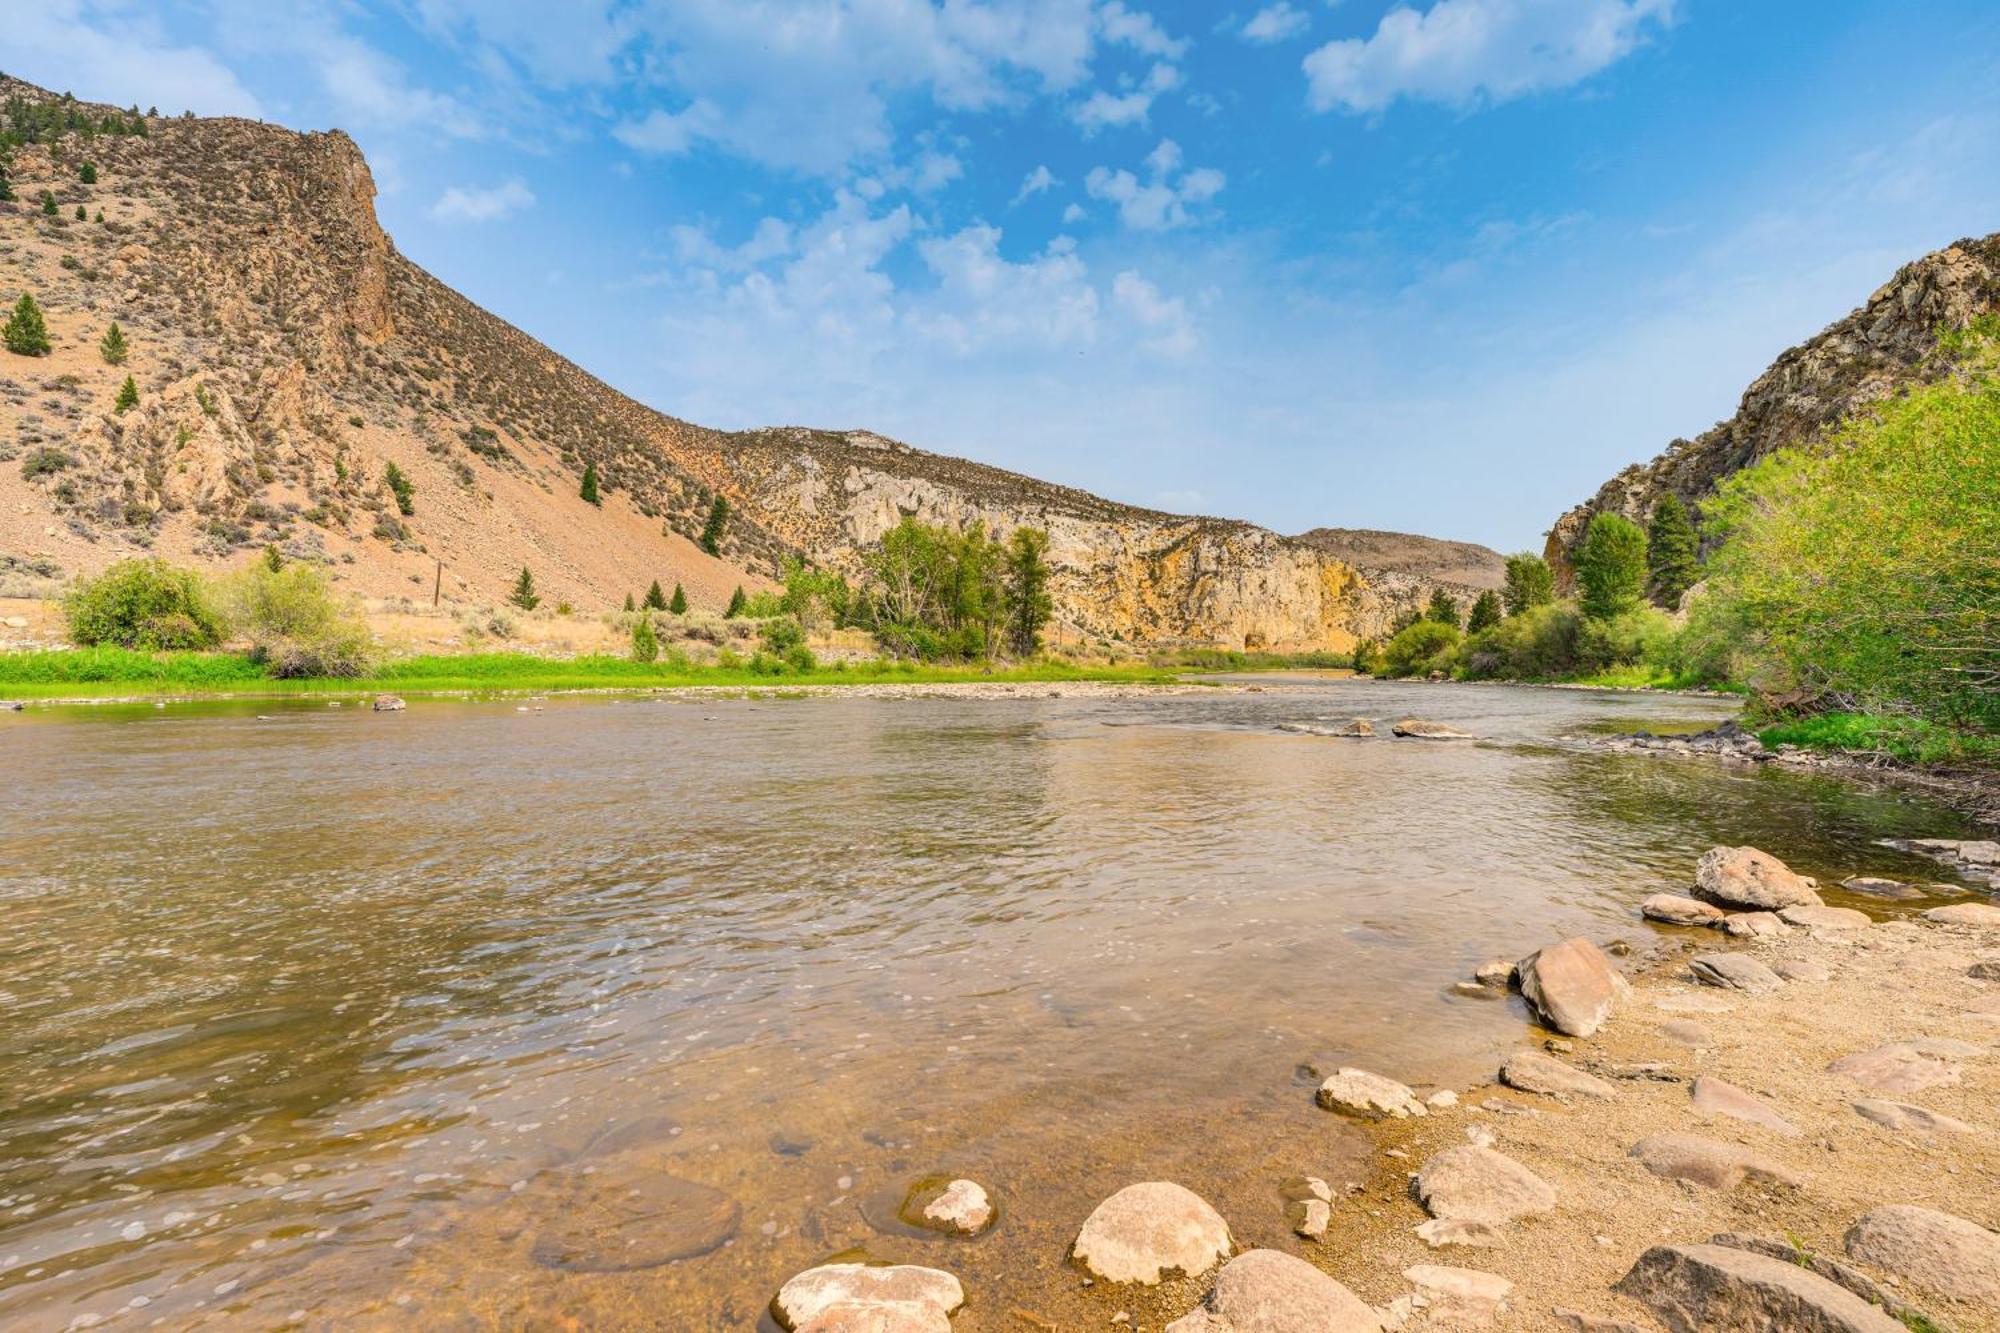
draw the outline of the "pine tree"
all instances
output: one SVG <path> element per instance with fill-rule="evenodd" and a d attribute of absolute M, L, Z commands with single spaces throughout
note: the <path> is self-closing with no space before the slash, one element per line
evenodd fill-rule
<path fill-rule="evenodd" d="M 633 595 L 628 591 L 624 598 L 623 607 L 623 612 L 630 613 L 635 610 L 635 604 Z"/>
<path fill-rule="evenodd" d="M 1499 624 L 1502 618 L 1501 600 L 1496 592 L 1489 589 L 1481 593 L 1472 606 L 1467 625 L 1467 633 L 1476 633 Z"/>
<path fill-rule="evenodd" d="M 43 314 L 31 294 L 23 293 L 6 323 L 0 327 L 0 340 L 9 352 L 29 356 L 47 356 L 52 349 Z"/>
<path fill-rule="evenodd" d="M 1670 492 L 1654 507 L 1649 526 L 1647 551 L 1652 597 L 1660 605 L 1670 610 L 1678 607 L 1682 597 L 1698 578 L 1697 537 L 1685 505 L 1678 495 Z"/>
<path fill-rule="evenodd" d="M 414 486 L 394 462 L 386 464 L 383 480 L 392 492 L 400 513 L 404 516 L 414 516 Z"/>
<path fill-rule="evenodd" d="M 1442 588 L 1434 589 L 1422 619 L 1458 628 L 1460 623 L 1457 600 Z"/>
<path fill-rule="evenodd" d="M 648 610 L 667 610 L 667 600 L 659 582 L 656 578 L 651 584 L 644 598 L 643 607 Z"/>
<path fill-rule="evenodd" d="M 635 622 L 632 632 L 632 657 L 635 662 L 650 663 L 657 660 L 659 653 L 659 643 L 657 634 L 653 627 L 650 615 L 643 615 Z"/>
<path fill-rule="evenodd" d="M 114 406 L 115 413 L 122 414 L 139 404 L 139 395 L 134 378 L 128 375 L 118 391 Z"/>
<path fill-rule="evenodd" d="M 719 548 L 725 529 L 730 510 L 727 499 L 718 494 L 713 500 L 699 544 L 704 551 L 712 556 L 719 555 Z"/>
<path fill-rule="evenodd" d="M 1599 513 L 1592 519 L 1575 557 L 1581 609 L 1591 619 L 1610 619 L 1632 608 L 1642 598 L 1647 575 L 1646 534 L 1637 525 L 1617 514 Z"/>
<path fill-rule="evenodd" d="M 536 592 L 532 572 L 524 565 L 509 597 L 510 603 L 523 610 L 534 610 L 539 604 L 541 599 Z"/>
<path fill-rule="evenodd" d="M 688 607 L 688 602 L 682 586 L 678 581 L 665 609 L 677 616 L 686 614 Z"/>
<path fill-rule="evenodd" d="M 594 463 L 587 463 L 586 467 L 581 479 L 580 496 L 583 500 L 593 505 L 601 506 L 599 479 Z"/>
<path fill-rule="evenodd" d="M 129 351 L 128 343 L 117 322 L 113 321 L 100 341 L 99 348 L 103 360 L 110 365 L 122 365 L 127 359 Z"/>
<path fill-rule="evenodd" d="M 80 204 L 75 207 L 74 218 L 78 221 L 88 221 L 88 216 L 87 210 L 84 205 Z"/>
<path fill-rule="evenodd" d="M 4 167 L 0 167 L 0 202 L 13 202 L 16 197 L 13 191 L 7 172 Z"/>
<path fill-rule="evenodd" d="M 1553 574 L 1546 562 L 1539 556 L 1524 552 L 1505 558 L 1505 582 L 1502 597 L 1508 615 L 1518 615 L 1534 607 L 1551 603 L 1554 599 Z"/>
<path fill-rule="evenodd" d="M 283 570 L 285 563 L 281 550 L 274 542 L 267 545 L 264 549 L 262 560 L 265 569 L 272 573 L 277 573 Z"/>
<path fill-rule="evenodd" d="M 98 180 L 97 171 L 93 163 L 86 161 L 79 167 L 79 181 L 83 184 L 89 185 L 96 184 Z"/>
<path fill-rule="evenodd" d="M 743 587 L 738 584 L 732 595 L 724 615 L 724 619 L 733 619 L 742 614 L 747 603 L 747 597 Z"/>
<path fill-rule="evenodd" d="M 46 216 L 53 217 L 58 216 L 58 208 L 56 199 L 52 191 L 44 189 L 41 196 L 41 211 Z"/>

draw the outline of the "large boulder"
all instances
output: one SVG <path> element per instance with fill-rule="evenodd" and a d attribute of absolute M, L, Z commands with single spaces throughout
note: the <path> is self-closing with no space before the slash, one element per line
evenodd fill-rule
<path fill-rule="evenodd" d="M 1613 1289 L 1646 1304 L 1672 1333 L 1905 1333 L 1904 1325 L 1853 1293 L 1804 1267 L 1751 1251 L 1712 1245 L 1663 1245 L 1648 1249 Z"/>
<path fill-rule="evenodd" d="M 1609 1016 L 1618 998 L 1630 988 L 1600 948 L 1586 938 L 1577 937 L 1544 949 L 1520 961 L 1516 968 L 1521 991 L 1549 1027 L 1570 1036 L 1587 1037 L 1596 1033 Z"/>
<path fill-rule="evenodd" d="M 964 1292 L 957 1278 L 940 1270 L 912 1265 L 875 1266 L 840 1262 L 808 1269 L 786 1282 L 772 1302 L 771 1313 L 782 1328 L 800 1333 L 950 1333 L 950 1315 L 964 1304 Z"/>
<path fill-rule="evenodd" d="M 1487 1147 L 1467 1145 L 1446 1150 L 1427 1161 L 1416 1176 L 1419 1197 L 1434 1218 L 1467 1220 L 1497 1227 L 1523 1216 L 1551 1211 L 1557 1202 L 1555 1189 L 1523 1165 Z"/>
<path fill-rule="evenodd" d="M 1799 1178 L 1787 1169 L 1742 1146 L 1692 1135 L 1675 1133 L 1652 1136 L 1637 1142 L 1628 1153 L 1653 1174 L 1718 1190 L 1732 1189 L 1749 1174 L 1780 1183 L 1797 1184 Z"/>
<path fill-rule="evenodd" d="M 1166 1333 L 1380 1333 L 1382 1326 L 1374 1311 L 1346 1287 L 1303 1260 L 1274 1250 L 1252 1249 L 1227 1262 L 1198 1309 L 1166 1326 Z"/>
<path fill-rule="evenodd" d="M 1776 990 L 1784 984 L 1783 979 L 1760 961 L 1743 953 L 1716 953 L 1698 955 L 1689 960 L 1689 970 L 1694 980 L 1706 985 L 1756 994 Z"/>
<path fill-rule="evenodd" d="M 1576 1096 L 1597 1099 L 1609 1099 L 1616 1095 L 1616 1089 L 1603 1079 L 1573 1067 L 1539 1051 L 1526 1049 L 1514 1052 L 1500 1070 L 1500 1078 L 1506 1085 L 1525 1091 L 1556 1097 Z"/>
<path fill-rule="evenodd" d="M 2000 1235 L 1964 1218 L 1927 1208 L 1908 1205 L 1881 1206 L 1860 1217 L 1843 1240 L 1848 1256 L 1883 1269 L 1915 1285 L 1952 1299 L 2000 1306 Z"/>
<path fill-rule="evenodd" d="M 1358 1068 L 1342 1067 L 1322 1083 L 1317 1093 L 1318 1104 L 1323 1108 L 1364 1119 L 1400 1118 L 1427 1115 L 1427 1107 L 1406 1085 Z"/>
<path fill-rule="evenodd" d="M 1710 903 L 1682 895 L 1662 892 L 1651 895 L 1642 902 L 1640 909 L 1646 919 L 1667 924 L 1686 926 L 1713 926 L 1719 924 L 1725 915 L 1722 909 Z"/>
<path fill-rule="evenodd" d="M 1773 911 L 1792 906 L 1821 903 L 1821 899 L 1809 883 L 1777 858 L 1753 847 L 1717 847 L 1702 855 L 1696 867 L 1695 883 L 1698 896 L 1727 907 Z"/>
<path fill-rule="evenodd" d="M 1114 1282 L 1157 1283 L 1166 1272 L 1176 1269 L 1192 1277 L 1206 1272 L 1230 1253 L 1233 1244 L 1226 1222 L 1206 1201 L 1180 1185 L 1169 1182 L 1145 1182 L 1125 1187 L 1098 1205 L 1085 1222 L 1073 1247 L 1073 1255 L 1093 1275 Z"/>

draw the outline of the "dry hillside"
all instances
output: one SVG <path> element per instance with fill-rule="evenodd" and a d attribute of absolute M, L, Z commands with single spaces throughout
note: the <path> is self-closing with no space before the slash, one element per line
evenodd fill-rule
<path fill-rule="evenodd" d="M 212 566 L 242 561 L 267 543 L 328 564 L 344 585 L 369 596 L 428 599 L 441 566 L 446 601 L 495 601 L 525 563 L 547 597 L 600 608 L 656 579 L 684 584 L 696 607 L 719 607 L 735 585 L 772 578 L 787 554 L 854 571 L 864 548 L 900 517 L 1050 530 L 1059 626 L 1072 636 L 1276 647 L 1345 647 L 1429 592 L 1430 572 L 1352 563 L 1337 549 L 1241 523 L 1159 514 L 861 433 L 778 429 L 730 434 L 695 426 L 641 406 L 446 287 L 397 252 L 373 212 L 374 183 L 358 148 L 341 132 L 303 134 L 247 120 L 158 117 L 73 101 L 0 76 L 7 124 L 41 126 L 6 162 L 16 201 L 0 204 L 0 300 L 30 291 L 45 310 L 55 349 L 49 357 L 0 356 L 0 574 L 57 580 L 144 550 Z M 734 508 L 718 559 L 694 542 L 717 493 Z M 115 319 L 131 343 L 126 364 L 108 365 L 97 344 Z M 603 480 L 601 508 L 579 498 L 579 479 L 593 463 Z M 404 515 L 388 483 L 391 465 L 413 484 L 412 512 Z M 115 399 L 129 373 L 140 401 L 121 413 Z"/>

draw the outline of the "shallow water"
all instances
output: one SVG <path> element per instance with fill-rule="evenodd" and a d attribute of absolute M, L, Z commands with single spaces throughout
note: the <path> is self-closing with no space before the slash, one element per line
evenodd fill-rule
<path fill-rule="evenodd" d="M 839 1251 L 934 1263 L 959 1273 L 972 1297 L 960 1329 L 1015 1328 L 1010 1308 L 1093 1327 L 1130 1301 L 1080 1287 L 1063 1250 L 1093 1203 L 1133 1179 L 1175 1178 L 1217 1203 L 1243 1243 L 1290 1247 L 1277 1186 L 1296 1173 L 1356 1179 L 1360 1136 L 1312 1106 L 1308 1061 L 1359 1062 L 1424 1087 L 1474 1078 L 1524 1032 L 1519 1004 L 1453 994 L 1473 965 L 1579 931 L 1641 938 L 1637 900 L 1686 883 L 1696 853 L 1715 842 L 1759 844 L 1807 873 L 1937 875 L 1873 840 L 1964 832 L 1956 816 L 1910 797 L 1807 774 L 1584 750 L 1572 739 L 1596 728 L 1714 721 L 1720 701 L 1561 691 L 1273 679 L 1265 691 L 1147 699 L 554 701 L 535 713 L 508 703 L 417 702 L 400 715 L 300 703 L 40 710 L 0 719 L 7 788 L 0 860 L 0 1325 L 58 1329 L 94 1317 L 114 1326 L 602 1326 L 752 1329 L 787 1275 Z M 893 1217 L 906 1185 L 935 1172 L 970 1174 L 993 1189 L 1002 1221 L 972 1242 L 915 1235 Z M 1340 740 L 1276 732 L 1276 723 L 1410 713 L 1463 725 L 1481 744 Z"/>

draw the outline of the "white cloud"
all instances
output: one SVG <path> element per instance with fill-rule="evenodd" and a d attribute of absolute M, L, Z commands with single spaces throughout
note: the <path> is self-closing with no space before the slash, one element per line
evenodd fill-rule
<path fill-rule="evenodd" d="M 1185 54 L 1189 44 L 1185 39 L 1175 39 L 1166 34 L 1149 14 L 1129 9 L 1117 0 L 1110 0 L 1099 8 L 1097 16 L 1098 29 L 1108 41 L 1125 45 L 1142 54 L 1175 61 Z"/>
<path fill-rule="evenodd" d="M 1310 27 L 1311 20 L 1308 14 L 1283 0 L 1259 10 L 1241 29 L 1241 36 L 1252 43 L 1269 44 L 1285 41 L 1302 33 Z"/>
<path fill-rule="evenodd" d="M 1145 332 L 1144 342 L 1149 349 L 1173 357 L 1183 356 L 1193 351 L 1196 343 L 1195 331 L 1183 300 L 1166 297 L 1159 288 L 1136 272 L 1128 270 L 1117 274 L 1113 283 L 1113 298 L 1121 308 L 1131 314 Z"/>
<path fill-rule="evenodd" d="M 1105 128 L 1146 124 L 1154 100 L 1181 84 L 1180 70 L 1164 62 L 1154 64 L 1143 81 L 1120 93 L 1099 90 L 1075 108 L 1071 116 L 1088 137 Z"/>
<path fill-rule="evenodd" d="M 452 186 L 446 189 L 427 211 L 433 221 L 481 223 L 500 220 L 533 206 L 537 198 L 522 180 L 514 178 L 493 187 Z"/>
<path fill-rule="evenodd" d="M 1426 12 L 1398 6 L 1384 16 L 1371 37 L 1345 39 L 1324 44 L 1304 58 L 1309 103 L 1315 110 L 1380 111 L 1400 97 L 1459 105 L 1500 102 L 1541 91 L 1572 86 L 1619 60 L 1675 19 L 1676 0 L 1439 0 Z"/>
<path fill-rule="evenodd" d="M 1011 202 L 1010 207 L 1016 206 L 1033 196 L 1043 193 L 1061 184 L 1046 164 L 1038 166 L 1025 177 L 1019 189 Z"/>
<path fill-rule="evenodd" d="M 0 21 L 0 69 L 58 92 L 71 91 L 84 100 L 157 107 L 170 116 L 189 109 L 203 115 L 260 116 L 259 103 L 210 50 L 178 44 L 166 35 L 156 17 L 120 4 L 87 3 L 83 0 L 24 0 L 7 5 L 4 21 Z"/>
<path fill-rule="evenodd" d="M 1073 223 L 1085 219 L 1088 215 L 1087 211 L 1079 204 L 1072 202 L 1066 206 L 1062 215 L 1062 221 L 1066 224 Z"/>
<path fill-rule="evenodd" d="M 1218 195 L 1227 181 L 1223 173 L 1208 167 L 1182 172 L 1183 152 L 1173 140 L 1163 140 L 1145 160 L 1147 179 L 1142 181 L 1132 171 L 1096 166 L 1086 177 L 1086 191 L 1091 197 L 1116 203 L 1123 225 L 1136 230 L 1158 231 L 1181 227 L 1197 220 L 1197 207 Z"/>
<path fill-rule="evenodd" d="M 682 110 L 673 112 L 656 107 L 640 119 L 625 121 L 613 127 L 612 135 L 629 148 L 662 156 L 677 156 L 691 151 L 698 143 L 719 138 L 725 117 L 713 103 L 698 98 Z"/>

